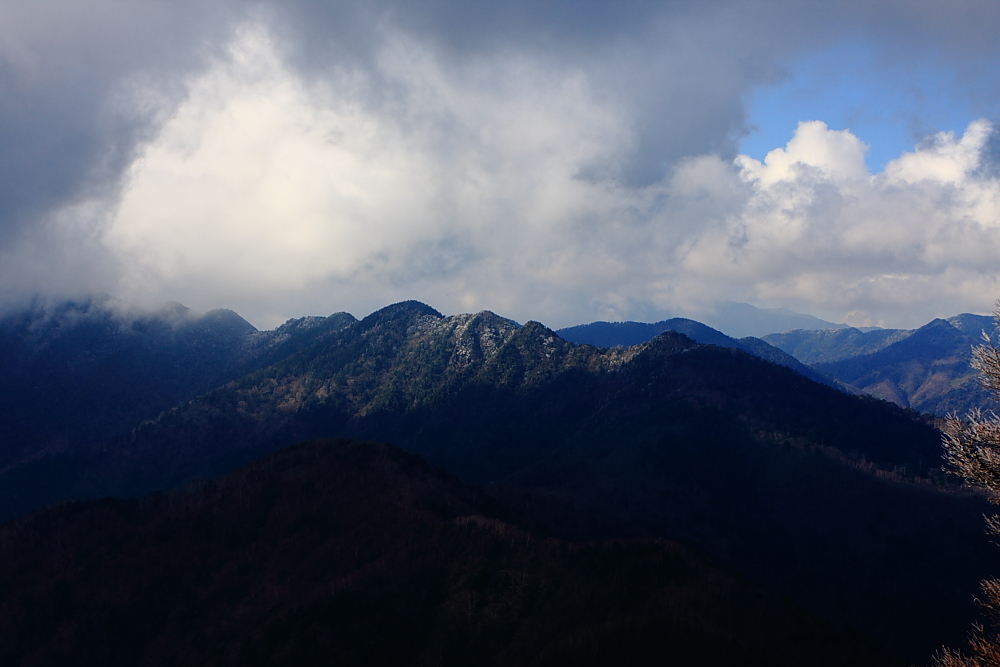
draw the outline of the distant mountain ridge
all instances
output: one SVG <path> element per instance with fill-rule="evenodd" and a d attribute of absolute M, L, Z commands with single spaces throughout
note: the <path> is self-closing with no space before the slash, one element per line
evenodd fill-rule
<path fill-rule="evenodd" d="M 791 355 L 759 338 L 749 336 L 738 340 L 700 322 L 686 318 L 672 318 L 655 323 L 623 322 L 597 322 L 560 329 L 555 332 L 564 339 L 574 343 L 595 345 L 601 347 L 627 347 L 647 342 L 664 331 L 675 331 L 685 335 L 699 343 L 715 345 L 726 348 L 739 349 L 766 360 L 789 368 L 817 382 L 835 386 L 830 380 Z"/>
<path fill-rule="evenodd" d="M 657 334 L 669 328 L 699 338 L 699 342 L 726 346 L 724 339 L 713 340 L 709 338 L 719 333 L 733 340 L 749 337 L 763 338 L 770 334 L 795 330 L 819 330 L 849 328 L 844 324 L 836 324 L 810 315 L 781 308 L 759 308 L 748 303 L 722 302 L 711 311 L 699 316 L 699 320 L 682 317 L 675 317 L 654 323 L 646 323 L 630 321 L 608 322 L 601 321 L 558 329 L 561 336 L 564 331 L 572 337 L 566 339 L 605 347 L 628 346 L 647 341 Z M 699 327 L 693 327 L 690 323 L 696 323 Z"/>
<path fill-rule="evenodd" d="M 819 331 L 793 331 L 764 337 L 772 344 L 808 363 L 817 371 L 848 386 L 907 407 L 941 416 L 950 412 L 963 414 L 974 408 L 993 408 L 993 399 L 978 386 L 977 373 L 970 367 L 972 348 L 983 343 L 982 332 L 994 332 L 996 324 L 992 317 L 965 313 L 944 320 L 937 319 L 915 330 L 879 330 L 864 332 L 854 329 Z"/>
<path fill-rule="evenodd" d="M 897 341 L 873 352 L 832 362 L 813 364 L 816 370 L 868 393 L 904 406 L 939 415 L 958 413 L 963 414 L 976 407 L 990 409 L 995 401 L 978 384 L 978 373 L 970 367 L 972 347 L 982 343 L 980 331 L 992 329 L 992 319 L 984 316 L 963 315 L 948 320 L 936 319 Z"/>
<path fill-rule="evenodd" d="M 876 352 L 911 335 L 914 331 L 899 329 L 879 329 L 864 331 L 851 327 L 839 329 L 815 330 L 805 330 L 799 329 L 766 335 L 762 338 L 770 344 L 781 349 L 806 364 L 829 363 Z"/>
<path fill-rule="evenodd" d="M 762 339 L 750 337 L 734 339 L 704 324 L 683 318 L 675 318 L 655 323 L 619 322 L 598 322 L 558 330 L 560 335 L 575 342 L 606 346 L 639 344 L 666 330 L 679 331 L 702 343 L 741 349 L 772 362 L 789 367 L 814 380 L 834 386 L 850 393 L 866 393 L 905 407 L 941 416 L 953 411 L 962 414 L 974 408 L 993 408 L 993 399 L 977 385 L 977 373 L 970 367 L 972 347 L 982 343 L 982 331 L 994 331 L 996 325 L 992 317 L 965 313 L 943 320 L 935 320 L 918 329 L 871 329 L 864 331 L 851 327 L 811 330 L 800 329 L 765 335 Z"/>
<path fill-rule="evenodd" d="M 687 318 L 672 318 L 654 323 L 645 323 L 629 321 L 617 322 L 607 322 L 601 321 L 564 328 L 556 330 L 560 337 L 571 342 L 609 348 L 618 346 L 627 347 L 647 342 L 665 331 L 671 330 L 685 335 L 700 343 L 717 345 L 723 347 L 738 347 L 734 339 L 711 327 Z"/>

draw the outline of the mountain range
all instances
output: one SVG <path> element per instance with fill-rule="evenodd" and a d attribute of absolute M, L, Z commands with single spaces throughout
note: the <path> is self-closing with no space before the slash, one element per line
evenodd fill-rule
<path fill-rule="evenodd" d="M 678 331 L 701 343 L 737 348 L 794 370 L 816 381 L 834 386 L 850 393 L 864 393 L 893 402 L 904 407 L 940 416 L 950 413 L 964 414 L 973 409 L 992 409 L 995 401 L 978 385 L 977 374 L 970 366 L 972 347 L 983 343 L 982 333 L 995 331 L 996 325 L 992 317 L 965 313 L 946 319 L 937 319 L 917 329 L 860 329 L 849 327 L 822 329 L 798 329 L 756 337 L 732 338 L 702 323 L 682 318 L 675 318 L 654 323 L 622 322 L 598 322 L 561 329 L 556 332 L 566 340 L 610 347 L 634 345 L 648 341 L 663 331 Z"/>
<path fill-rule="evenodd" d="M 972 347 L 983 344 L 982 332 L 993 332 L 996 325 L 992 317 L 969 314 L 963 314 L 947 319 L 936 319 L 916 330 L 876 330 L 864 332 L 854 329 L 823 331 L 796 331 L 765 336 L 765 340 L 809 364 L 816 371 L 846 386 L 917 410 L 942 416 L 948 413 L 964 414 L 975 408 L 991 409 L 995 402 L 978 384 L 976 372 L 970 367 Z"/>
<path fill-rule="evenodd" d="M 346 437 L 391 442 L 472 485 L 529 529 L 564 541 L 676 539 L 715 563 L 794 600 L 818 617 L 851 626 L 910 660 L 924 660 L 940 644 L 960 645 L 976 612 L 970 598 L 979 580 L 991 574 L 997 560 L 982 536 L 981 517 L 988 504 L 940 475 L 940 436 L 929 421 L 882 400 L 846 394 L 746 351 L 748 344 L 705 344 L 672 330 L 637 345 L 619 348 L 570 343 L 536 321 L 522 325 L 489 312 L 446 317 L 424 304 L 404 301 L 357 320 L 346 313 L 291 321 L 271 332 L 258 332 L 228 310 L 196 317 L 175 307 L 168 314 L 138 314 L 96 303 L 80 303 L 10 315 L 2 321 L 2 389 L 11 401 L 0 475 L 0 513 L 11 518 L 52 502 L 110 496 L 135 498 L 221 475 L 295 442 L 322 437 Z M 710 335 L 687 320 L 692 335 Z"/>
<path fill-rule="evenodd" d="M 560 329 L 556 333 L 562 338 L 570 342 L 606 347 L 627 347 L 643 343 L 666 331 L 676 331 L 699 343 L 743 350 L 752 355 L 791 369 L 817 382 L 837 386 L 828 378 L 818 373 L 789 353 L 759 338 L 748 336 L 740 339 L 736 339 L 702 323 L 686 318 L 673 318 L 654 323 L 624 322 L 597 322 Z"/>
<path fill-rule="evenodd" d="M 780 308 L 759 308 L 750 304 L 734 302 L 720 302 L 710 309 L 699 314 L 697 322 L 708 326 L 727 336 L 735 338 L 762 337 L 768 334 L 793 330 L 820 330 L 848 328 L 846 324 L 838 324 L 824 320 L 811 315 Z M 619 340 L 625 339 L 635 341 L 631 343 L 613 343 L 609 346 L 620 344 L 627 345 L 647 341 L 653 336 L 643 337 L 642 329 L 655 330 L 664 322 L 696 321 L 685 317 L 672 317 L 654 324 L 635 322 L 596 322 L 591 325 L 581 325 L 558 330 L 561 331 L 579 330 L 596 325 L 610 325 L 618 331 Z M 612 332 L 608 331 L 599 335 L 607 335 Z M 660 329 L 653 334 L 660 332 L 665 329 Z"/>

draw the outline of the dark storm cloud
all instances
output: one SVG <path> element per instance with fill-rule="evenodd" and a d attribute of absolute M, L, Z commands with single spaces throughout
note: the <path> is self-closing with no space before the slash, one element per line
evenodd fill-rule
<path fill-rule="evenodd" d="M 0 243 L 9 244 L 54 207 L 104 188 L 114 188 L 123 169 L 132 161 L 136 144 L 151 137 L 158 123 L 183 91 L 180 85 L 184 75 L 199 68 L 215 44 L 223 42 L 228 30 L 226 11 L 199 3 L 45 2 L 12 2 L 0 7 Z M 162 99 L 129 99 L 130 84 L 159 79 Z"/>

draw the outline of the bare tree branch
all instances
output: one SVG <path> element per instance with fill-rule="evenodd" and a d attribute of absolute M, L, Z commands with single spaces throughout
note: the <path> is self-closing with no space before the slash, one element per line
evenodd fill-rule
<path fill-rule="evenodd" d="M 977 408 L 968 413 L 964 419 L 953 414 L 947 416 L 943 431 L 944 457 L 948 465 L 948 472 L 961 476 L 970 484 L 986 490 L 993 504 L 1000 504 L 1000 418 L 993 412 L 984 412 Z M 1000 580 L 993 579 L 980 582 L 983 597 L 976 602 L 989 613 L 994 626 L 994 632 L 987 634 L 981 626 L 976 626 L 969 642 L 973 656 L 967 656 L 956 650 L 945 648 L 933 659 L 932 667 L 1000 667 L 1000 639 L 995 631 L 1000 625 Z M 978 381 L 995 399 L 1000 400 L 1000 350 L 991 333 L 983 332 L 984 344 L 973 348 L 972 367 L 982 373 Z M 1000 537 L 1000 516 L 994 515 L 986 518 L 988 533 L 995 537 Z M 994 319 L 1000 329 L 1000 300 L 993 313 Z"/>

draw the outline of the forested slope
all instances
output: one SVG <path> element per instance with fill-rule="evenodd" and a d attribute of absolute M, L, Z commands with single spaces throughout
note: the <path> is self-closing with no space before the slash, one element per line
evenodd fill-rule
<path fill-rule="evenodd" d="M 526 532 L 509 509 L 394 447 L 364 442 L 320 441 L 285 449 L 232 474 L 184 490 L 139 500 L 102 500 L 45 509 L 0 530 L 0 665 L 295 665 L 603 665 L 607 664 L 776 667 L 856 667 L 903 664 L 851 631 L 825 623 L 786 600 L 708 564 L 676 544 L 655 540 L 576 546 Z"/>

